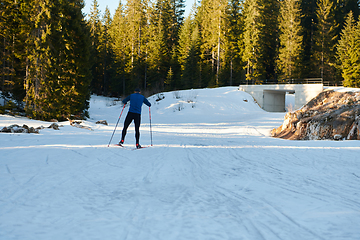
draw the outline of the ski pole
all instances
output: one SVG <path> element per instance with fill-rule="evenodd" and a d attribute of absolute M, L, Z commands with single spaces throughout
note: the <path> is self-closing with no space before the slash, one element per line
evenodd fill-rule
<path fill-rule="evenodd" d="M 124 104 L 121 112 L 117 122 L 115 128 L 113 132 L 110 140 L 108 146 L 108 148 L 111 142 L 115 132 L 120 119 L 122 115 L 123 111 L 125 107 L 125 104 Z"/>
<path fill-rule="evenodd" d="M 151 146 L 153 146 L 152 133 L 151 118 L 151 111 L 149 106 L 149 112 L 150 126 L 150 130 L 151 142 Z"/>

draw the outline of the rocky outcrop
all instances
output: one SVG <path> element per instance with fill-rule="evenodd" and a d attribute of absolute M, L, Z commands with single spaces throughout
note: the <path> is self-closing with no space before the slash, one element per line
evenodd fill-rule
<path fill-rule="evenodd" d="M 273 137 L 296 140 L 322 140 L 326 139 L 335 140 L 360 140 L 360 92 L 337 92 L 332 90 L 328 90 L 321 93 L 299 110 L 287 113 L 283 123 L 279 128 L 273 129 L 271 133 Z"/>
<path fill-rule="evenodd" d="M 27 126 L 27 125 L 20 126 L 16 124 L 13 124 L 13 125 L 5 127 L 4 127 L 1 129 L 0 130 L 1 133 L 34 133 L 38 134 L 40 130 L 44 129 L 44 127 L 42 126 L 36 128 Z M 59 130 L 60 129 L 58 128 L 63 126 L 59 126 L 57 123 L 53 123 L 47 128 L 51 128 L 55 130 Z"/>
<path fill-rule="evenodd" d="M 39 133 L 39 128 L 29 127 L 26 125 L 20 126 L 15 124 L 7 127 L 3 127 L 0 131 L 0 132 L 7 133 Z"/>

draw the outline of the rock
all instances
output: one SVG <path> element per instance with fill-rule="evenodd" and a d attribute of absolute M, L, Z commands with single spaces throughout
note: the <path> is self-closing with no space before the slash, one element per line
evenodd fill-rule
<path fill-rule="evenodd" d="M 342 139 L 343 138 L 342 135 L 338 134 L 337 134 L 335 135 L 334 136 L 334 140 L 338 140 L 337 141 Z"/>
<path fill-rule="evenodd" d="M 60 126 L 56 123 L 51 124 L 48 128 L 51 128 L 55 130 L 60 130 L 59 127 Z"/>
<path fill-rule="evenodd" d="M 348 92 L 335 92 L 331 90 L 321 93 L 299 110 L 291 113 L 287 113 L 282 124 L 279 128 L 272 130 L 272 136 L 281 138 L 297 140 L 321 140 L 325 139 L 338 140 L 344 139 L 355 140 L 360 140 L 360 93 Z"/>
<path fill-rule="evenodd" d="M 1 132 L 6 133 L 11 133 L 11 129 L 7 127 L 3 127 L 1 131 Z"/>
<path fill-rule="evenodd" d="M 105 120 L 100 120 L 95 123 L 98 124 L 108 125 L 107 121 Z"/>
<path fill-rule="evenodd" d="M 1 131 L 0 132 L 7 133 L 38 133 L 40 132 L 32 127 L 28 127 L 27 125 L 24 124 L 21 128 L 19 125 L 15 124 L 8 127 L 3 127 Z"/>
<path fill-rule="evenodd" d="M 14 124 L 15 125 L 11 125 L 9 128 L 11 129 L 11 133 L 27 133 L 27 130 L 23 128 L 18 125 Z"/>
<path fill-rule="evenodd" d="M 29 133 L 29 129 L 31 129 L 26 125 L 24 124 L 22 127 L 25 133 Z"/>
<path fill-rule="evenodd" d="M 87 129 L 88 130 L 93 131 L 93 130 L 92 128 L 87 126 L 83 126 L 81 125 L 82 121 L 80 121 L 72 120 L 68 118 L 69 121 L 71 126 L 73 126 L 79 128 Z"/>
<path fill-rule="evenodd" d="M 29 133 L 34 133 L 38 134 L 39 132 L 39 130 L 34 128 L 35 127 L 30 127 L 29 129 Z"/>
<path fill-rule="evenodd" d="M 347 137 L 348 140 L 353 140 L 360 139 L 360 116 L 357 116 L 355 119 L 354 123 L 352 124 L 351 128 Z"/>

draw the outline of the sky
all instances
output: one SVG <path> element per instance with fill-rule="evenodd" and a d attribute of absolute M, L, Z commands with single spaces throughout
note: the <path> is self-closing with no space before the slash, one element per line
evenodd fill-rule
<path fill-rule="evenodd" d="M 119 4 L 119 0 L 114 0 L 110 1 L 106 0 L 97 0 L 102 16 L 105 12 L 106 7 L 107 5 L 109 9 L 112 17 L 114 15 L 115 11 Z M 190 12 L 192 6 L 194 2 L 194 0 L 185 0 L 186 7 L 185 8 L 185 16 L 187 16 Z M 83 11 L 85 14 L 89 14 L 90 12 L 91 6 L 93 2 L 93 0 L 85 0 L 85 8 L 84 6 Z M 126 2 L 126 0 L 122 0 L 122 3 L 125 4 Z"/>

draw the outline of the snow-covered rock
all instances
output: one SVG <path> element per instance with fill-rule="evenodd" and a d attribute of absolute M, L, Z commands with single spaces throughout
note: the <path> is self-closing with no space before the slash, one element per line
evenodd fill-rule
<path fill-rule="evenodd" d="M 39 128 L 30 127 L 24 124 L 23 126 L 20 126 L 16 124 L 14 124 L 12 125 L 7 127 L 3 127 L 0 131 L 0 132 L 5 133 L 39 133 Z"/>

